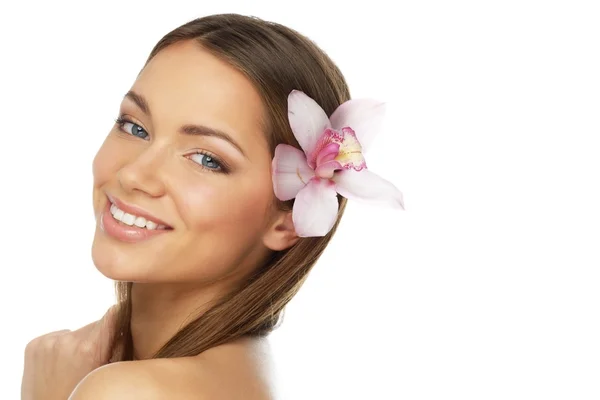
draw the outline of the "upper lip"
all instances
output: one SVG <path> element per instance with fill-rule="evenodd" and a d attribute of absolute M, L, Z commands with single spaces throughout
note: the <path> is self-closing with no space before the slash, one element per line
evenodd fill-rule
<path fill-rule="evenodd" d="M 120 209 L 125 212 L 134 215 L 143 217 L 147 220 L 157 223 L 159 225 L 163 225 L 168 228 L 173 228 L 169 224 L 158 218 L 153 215 L 145 210 L 139 207 L 127 204 L 123 202 L 117 198 L 111 195 L 107 194 L 109 201 L 114 204 Z"/>

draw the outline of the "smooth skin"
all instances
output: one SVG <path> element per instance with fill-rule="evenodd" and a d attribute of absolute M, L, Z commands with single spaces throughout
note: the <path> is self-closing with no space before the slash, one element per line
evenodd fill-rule
<path fill-rule="evenodd" d="M 101 273 L 114 280 L 133 281 L 131 322 L 135 361 L 108 364 L 107 346 L 114 323 L 111 310 L 100 320 L 74 332 L 60 331 L 34 339 L 27 347 L 21 399 L 71 400 L 120 399 L 272 399 L 272 373 L 267 339 L 244 338 L 212 348 L 193 358 L 149 359 L 185 322 L 205 311 L 213 300 L 235 287 L 274 251 L 287 249 L 298 241 L 289 212 L 281 211 L 275 205 L 271 174 L 271 157 L 264 131 L 265 109 L 257 91 L 245 75 L 190 40 L 172 45 L 158 53 L 141 72 L 131 89 L 134 94 L 125 96 L 120 107 L 120 118 L 108 135 L 93 162 L 94 185 L 93 202 L 97 224 L 92 251 L 93 262 Z M 101 227 L 100 217 L 108 202 L 108 194 L 148 212 L 173 227 L 171 231 L 138 243 L 123 242 L 107 234 Z M 226 134 L 230 140 L 214 135 L 215 130 Z"/>

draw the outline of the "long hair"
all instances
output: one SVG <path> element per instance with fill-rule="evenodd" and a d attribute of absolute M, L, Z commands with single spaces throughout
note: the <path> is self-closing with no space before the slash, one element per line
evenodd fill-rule
<path fill-rule="evenodd" d="M 239 70 L 252 82 L 260 94 L 267 113 L 265 133 L 272 155 L 277 144 L 284 143 L 300 148 L 290 128 L 287 113 L 287 98 L 292 89 L 300 90 L 315 100 L 329 117 L 340 104 L 350 99 L 349 89 L 341 72 L 331 59 L 308 38 L 287 27 L 257 18 L 232 14 L 222 14 L 195 19 L 175 29 L 163 37 L 151 51 L 146 64 L 163 49 L 175 43 L 186 40 L 194 40 L 202 47 Z M 346 199 L 338 195 L 339 210 L 336 224 L 325 237 L 300 238 L 296 244 L 287 250 L 274 252 L 265 265 L 258 266 L 253 274 L 233 291 L 224 295 L 204 313 L 178 331 L 152 358 L 164 358 L 194 356 L 210 348 L 244 336 L 265 336 L 278 326 L 284 308 L 297 292 L 336 231 L 346 204 Z M 132 282 L 116 282 L 117 301 L 120 306 L 114 345 L 113 361 L 133 360 L 133 346 L 130 327 Z M 281 210 L 291 210 L 293 199 L 283 203 L 274 198 Z"/>

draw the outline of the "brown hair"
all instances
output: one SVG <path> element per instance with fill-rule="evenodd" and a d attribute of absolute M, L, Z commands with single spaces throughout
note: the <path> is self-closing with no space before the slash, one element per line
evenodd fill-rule
<path fill-rule="evenodd" d="M 174 43 L 186 40 L 195 40 L 201 46 L 238 69 L 254 84 L 263 99 L 267 115 L 266 134 L 272 155 L 277 144 L 284 143 L 300 148 L 290 128 L 287 115 L 287 96 L 294 89 L 302 91 L 315 100 L 329 116 L 342 103 L 350 99 L 349 89 L 341 72 L 328 56 L 306 37 L 287 27 L 253 17 L 230 14 L 222 14 L 195 19 L 175 29 L 163 37 L 152 50 L 146 64 L 161 50 Z M 194 356 L 210 348 L 243 336 L 266 335 L 278 325 L 284 307 L 297 292 L 335 232 L 346 205 L 346 199 L 338 195 L 339 209 L 338 218 L 333 229 L 324 237 L 301 238 L 294 246 L 284 251 L 274 252 L 270 260 L 234 291 L 225 295 L 207 311 L 176 333 L 152 358 L 160 358 Z M 131 282 L 116 282 L 117 300 L 120 305 L 113 361 L 133 360 L 133 346 L 130 329 L 131 309 Z M 282 202 L 277 201 L 282 209 L 290 211 L 294 201 Z"/>

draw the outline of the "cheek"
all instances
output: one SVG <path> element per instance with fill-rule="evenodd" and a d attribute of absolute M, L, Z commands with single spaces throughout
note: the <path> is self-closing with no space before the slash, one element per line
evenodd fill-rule
<path fill-rule="evenodd" d="M 226 176 L 212 177 L 213 182 L 207 181 L 188 186 L 186 191 L 180 194 L 180 210 L 189 227 L 195 231 L 202 233 L 208 231 L 241 231 L 252 233 L 263 228 L 266 215 L 267 206 L 270 202 L 271 191 L 269 186 L 265 184 L 264 179 L 258 180 L 246 176 L 235 179 Z"/>
<path fill-rule="evenodd" d="M 100 189 L 109 179 L 111 166 L 115 164 L 110 162 L 108 143 L 109 139 L 107 138 L 102 145 L 96 154 L 92 162 L 93 182 L 93 206 L 96 214 L 100 213 L 103 202 L 104 195 Z"/>
<path fill-rule="evenodd" d="M 118 164 L 115 159 L 115 155 L 119 154 L 114 147 L 112 141 L 109 135 L 105 140 L 93 159 L 92 168 L 93 172 L 94 184 L 95 188 L 100 186 L 110 179 L 110 177 L 114 174 Z"/>
<path fill-rule="evenodd" d="M 103 190 L 109 184 L 114 181 L 121 166 L 127 163 L 127 159 L 132 156 L 125 146 L 113 137 L 111 132 L 107 137 L 99 149 L 94 158 L 92 163 L 93 183 L 93 203 L 94 207 L 97 212 L 104 206 L 105 196 Z"/>

